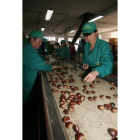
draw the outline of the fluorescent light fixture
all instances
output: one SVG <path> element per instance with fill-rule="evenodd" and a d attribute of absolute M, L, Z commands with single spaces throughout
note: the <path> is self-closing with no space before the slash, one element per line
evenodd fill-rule
<path fill-rule="evenodd" d="M 92 19 L 93 20 L 88 21 L 91 22 L 92 22 L 104 17 L 105 16 L 101 15 L 97 17 Z"/>
<path fill-rule="evenodd" d="M 74 30 L 73 30 L 68 33 L 72 33 L 76 31 Z"/>
<path fill-rule="evenodd" d="M 45 20 L 49 21 L 53 13 L 53 11 L 50 7 L 50 9 L 48 9 L 45 17 Z"/>
<path fill-rule="evenodd" d="M 41 30 L 42 31 L 44 31 L 46 29 L 42 27 Z"/>

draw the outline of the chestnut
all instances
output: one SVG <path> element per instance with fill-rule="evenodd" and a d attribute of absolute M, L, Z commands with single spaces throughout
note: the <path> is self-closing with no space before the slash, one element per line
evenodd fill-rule
<path fill-rule="evenodd" d="M 86 91 L 87 94 L 90 94 L 90 91 Z"/>
<path fill-rule="evenodd" d="M 114 113 L 115 113 L 119 110 L 115 107 L 114 107 L 110 110 Z"/>
<path fill-rule="evenodd" d="M 74 107 L 69 107 L 69 109 L 68 107 L 69 111 L 73 112 L 74 111 Z"/>
<path fill-rule="evenodd" d="M 74 124 L 72 128 L 73 128 L 73 130 L 77 133 L 78 132 L 79 134 L 79 126 Z"/>
<path fill-rule="evenodd" d="M 85 99 L 85 96 L 82 95 L 81 98 L 82 103 Z"/>
<path fill-rule="evenodd" d="M 64 95 L 67 93 L 65 91 L 61 91 L 61 94 Z"/>
<path fill-rule="evenodd" d="M 70 99 L 66 99 L 66 102 L 69 103 L 70 103 L 71 100 Z"/>
<path fill-rule="evenodd" d="M 69 95 L 74 95 L 74 93 L 73 92 L 69 92 Z"/>
<path fill-rule="evenodd" d="M 96 81 L 91 82 L 95 85 L 99 83 Z"/>
<path fill-rule="evenodd" d="M 117 98 L 118 98 L 118 95 L 117 94 L 113 94 L 114 97 Z"/>
<path fill-rule="evenodd" d="M 88 97 L 88 100 L 91 101 L 93 100 L 93 97 Z"/>
<path fill-rule="evenodd" d="M 65 115 L 68 115 L 69 114 L 69 110 L 68 109 L 64 109 L 63 111 Z"/>
<path fill-rule="evenodd" d="M 98 109 L 100 110 L 104 110 L 104 105 L 98 105 Z"/>
<path fill-rule="evenodd" d="M 74 99 L 77 99 L 79 97 L 76 95 L 74 95 Z"/>
<path fill-rule="evenodd" d="M 70 117 L 68 116 L 64 116 L 62 119 L 63 122 L 65 123 L 70 122 Z"/>
<path fill-rule="evenodd" d="M 58 84 L 57 87 L 58 89 L 62 88 L 60 84 Z"/>
<path fill-rule="evenodd" d="M 66 102 L 62 101 L 59 101 L 60 104 L 64 104 Z"/>
<path fill-rule="evenodd" d="M 67 129 L 71 129 L 73 125 L 73 123 L 72 122 L 69 122 L 65 123 L 65 125 Z"/>
<path fill-rule="evenodd" d="M 104 95 L 100 95 L 100 98 L 103 99 L 104 99 Z"/>
<path fill-rule="evenodd" d="M 88 85 L 92 88 L 94 88 L 94 85 L 90 84 L 92 85 Z"/>
<path fill-rule="evenodd" d="M 97 81 L 97 84 L 100 84 L 100 81 Z"/>
<path fill-rule="evenodd" d="M 83 92 L 86 93 L 87 89 L 83 89 Z"/>
<path fill-rule="evenodd" d="M 88 86 L 87 85 L 83 85 L 83 88 L 86 89 L 87 89 Z"/>
<path fill-rule="evenodd" d="M 56 87 L 56 84 L 54 83 L 52 83 L 52 86 Z"/>
<path fill-rule="evenodd" d="M 52 92 L 55 92 L 55 89 L 51 89 Z"/>
<path fill-rule="evenodd" d="M 98 97 L 97 96 L 93 96 L 93 100 L 97 101 Z"/>
<path fill-rule="evenodd" d="M 110 90 L 112 90 L 112 91 L 116 89 L 113 87 L 111 87 Z"/>
<path fill-rule="evenodd" d="M 60 104 L 60 108 L 65 108 L 66 107 L 65 104 L 64 102 L 64 104 Z"/>
<path fill-rule="evenodd" d="M 75 138 L 77 140 L 85 140 L 84 134 L 82 133 L 76 133 Z"/>
<path fill-rule="evenodd" d="M 64 88 L 67 88 L 67 85 L 63 85 Z"/>
<path fill-rule="evenodd" d="M 80 93 L 76 93 L 77 96 L 80 97 L 81 97 L 81 94 Z"/>
<path fill-rule="evenodd" d="M 90 90 L 91 94 L 95 94 L 95 91 L 91 90 L 91 92 Z"/>
<path fill-rule="evenodd" d="M 80 105 L 81 103 L 81 101 L 76 101 L 76 104 Z"/>
<path fill-rule="evenodd" d="M 113 129 L 114 128 L 110 128 L 108 129 L 108 133 L 109 133 L 111 137 L 115 138 L 116 137 L 118 133 L 117 130 Z"/>
<path fill-rule="evenodd" d="M 110 84 L 113 86 L 115 86 L 115 83 L 111 82 Z"/>
<path fill-rule="evenodd" d="M 105 98 L 110 100 L 112 98 L 109 96 L 105 96 L 107 97 Z"/>
<path fill-rule="evenodd" d="M 76 95 L 71 95 L 68 97 L 74 98 L 75 96 Z"/>
<path fill-rule="evenodd" d="M 115 103 L 112 102 L 108 104 L 111 106 L 112 107 L 116 106 L 115 105 Z"/>
<path fill-rule="evenodd" d="M 114 138 L 110 139 L 112 140 L 118 140 L 118 138 L 116 137 Z"/>
<path fill-rule="evenodd" d="M 104 104 L 105 109 L 110 110 L 111 110 L 112 107 L 108 104 Z"/>

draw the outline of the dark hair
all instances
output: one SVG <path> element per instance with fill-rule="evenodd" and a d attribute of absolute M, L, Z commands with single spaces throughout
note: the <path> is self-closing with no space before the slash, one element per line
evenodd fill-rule
<path fill-rule="evenodd" d="M 29 42 L 31 39 L 32 38 L 35 40 L 39 37 L 32 37 L 28 39 Z"/>
<path fill-rule="evenodd" d="M 92 33 L 86 33 L 82 35 L 87 36 L 88 36 L 92 34 Z M 96 28 L 93 33 L 98 32 L 97 31 L 97 30 Z"/>
<path fill-rule="evenodd" d="M 55 43 L 56 46 L 59 46 L 59 43 Z"/>

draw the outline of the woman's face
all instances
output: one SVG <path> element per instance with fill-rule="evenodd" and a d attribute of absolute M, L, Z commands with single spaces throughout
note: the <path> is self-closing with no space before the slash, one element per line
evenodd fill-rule
<path fill-rule="evenodd" d="M 62 49 L 65 45 L 65 43 L 62 43 L 61 46 Z"/>
<path fill-rule="evenodd" d="M 31 41 L 31 46 L 32 44 L 33 48 L 37 49 L 41 46 L 42 42 L 42 39 L 38 38 L 37 39 L 31 38 L 30 43 Z"/>
<path fill-rule="evenodd" d="M 94 44 L 96 41 L 98 32 L 93 32 L 95 33 L 90 34 L 92 35 L 86 36 L 85 37 L 88 43 L 89 41 L 90 44 Z"/>

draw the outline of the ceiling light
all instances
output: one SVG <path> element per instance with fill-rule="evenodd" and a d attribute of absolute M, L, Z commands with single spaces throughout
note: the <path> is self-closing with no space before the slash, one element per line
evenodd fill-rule
<path fill-rule="evenodd" d="M 53 11 L 50 7 L 50 9 L 48 9 L 45 17 L 45 20 L 49 21 L 53 13 Z"/>
<path fill-rule="evenodd" d="M 43 27 L 42 26 L 41 31 L 44 31 L 46 29 Z"/>
<path fill-rule="evenodd" d="M 68 33 L 72 33 L 76 31 L 74 30 L 73 30 Z"/>
<path fill-rule="evenodd" d="M 101 15 L 97 17 L 92 19 L 93 20 L 88 21 L 91 22 L 92 22 L 104 17 L 105 16 Z"/>

